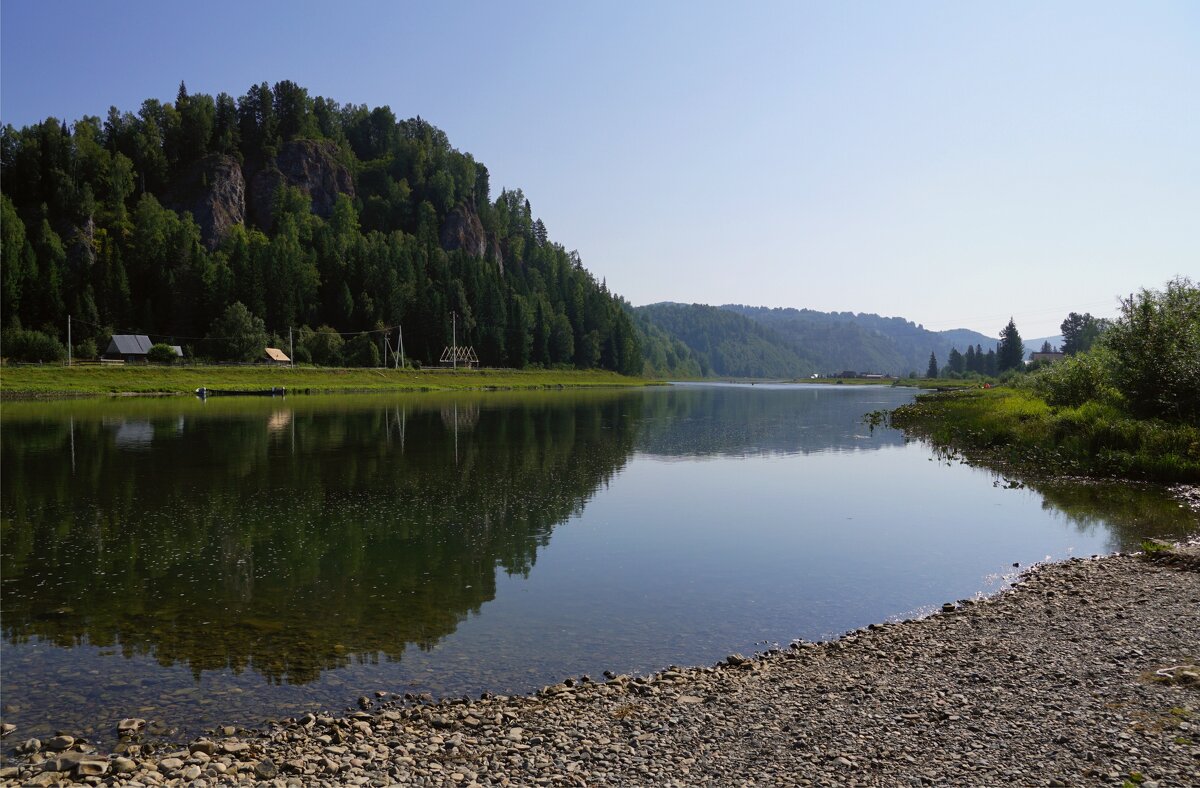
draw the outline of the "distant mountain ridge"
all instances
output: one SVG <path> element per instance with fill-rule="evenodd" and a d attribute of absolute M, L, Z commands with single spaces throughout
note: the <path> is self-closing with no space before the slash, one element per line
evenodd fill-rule
<path fill-rule="evenodd" d="M 943 365 L 953 347 L 964 353 L 968 346 L 982 348 L 984 352 L 995 347 L 997 339 L 964 328 L 933 332 L 903 317 L 884 317 L 873 313 L 827 312 L 805 309 L 756 307 L 737 304 L 714 306 L 665 302 L 635 308 L 635 314 L 681 342 L 688 348 L 706 374 L 758 377 L 807 377 L 813 373 L 834 374 L 845 371 L 881 373 L 902 376 L 913 372 L 924 373 L 931 351 Z"/>

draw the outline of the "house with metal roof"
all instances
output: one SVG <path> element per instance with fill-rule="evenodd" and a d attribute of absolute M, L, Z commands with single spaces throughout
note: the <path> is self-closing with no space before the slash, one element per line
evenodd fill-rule
<path fill-rule="evenodd" d="M 147 362 L 147 354 L 154 343 L 145 335 L 113 335 L 107 348 L 103 355 L 103 359 L 122 360 L 126 362 Z M 181 346 L 170 346 L 179 358 L 183 358 L 183 352 Z"/>

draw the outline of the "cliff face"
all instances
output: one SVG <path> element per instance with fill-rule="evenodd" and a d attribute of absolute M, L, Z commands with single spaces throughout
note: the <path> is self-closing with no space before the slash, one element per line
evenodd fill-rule
<path fill-rule="evenodd" d="M 337 196 L 344 193 L 352 199 L 355 195 L 352 178 L 348 169 L 337 160 L 337 145 L 330 141 L 294 140 L 283 144 L 277 156 L 254 174 L 250 180 L 248 204 L 251 220 L 261 228 L 269 230 L 273 224 L 272 209 L 276 191 L 283 185 L 295 186 L 306 193 L 312 201 L 312 212 L 327 219 L 332 213 Z"/>
<path fill-rule="evenodd" d="M 236 159 L 226 155 L 212 154 L 200 160 L 175 184 L 165 200 L 166 205 L 174 210 L 190 212 L 199 226 L 203 243 L 210 251 L 216 248 L 231 228 L 244 223 L 246 207 L 246 186 L 242 170 Z"/>
<path fill-rule="evenodd" d="M 489 238 L 472 203 L 466 202 L 458 205 L 448 214 L 441 229 L 439 241 L 443 249 L 447 251 L 463 250 L 472 256 L 480 258 L 491 258 L 503 273 L 503 261 L 498 241 L 493 237 Z"/>

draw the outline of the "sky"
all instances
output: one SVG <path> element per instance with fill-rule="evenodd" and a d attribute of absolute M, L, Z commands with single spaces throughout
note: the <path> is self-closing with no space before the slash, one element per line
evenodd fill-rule
<path fill-rule="evenodd" d="M 0 5 L 0 120 L 18 127 L 50 117 L 104 116 L 110 104 L 134 112 L 147 97 L 172 101 L 182 80 L 191 92 L 243 94 L 251 84 L 288 79 L 342 103 L 390 106 L 399 117 L 422 116 L 489 168 L 493 190 L 521 187 L 556 242 L 579 251 L 588 269 L 635 305 L 663 301 L 746 304 L 899 315 L 936 330 L 966 327 L 994 337 L 1012 315 L 1025 338 L 1052 335 L 1069 311 L 1115 316 L 1119 297 L 1182 275 L 1200 279 L 1200 3 L 1192 2 L 704 2 L 274 2 L 81 2 L 5 0 Z"/>

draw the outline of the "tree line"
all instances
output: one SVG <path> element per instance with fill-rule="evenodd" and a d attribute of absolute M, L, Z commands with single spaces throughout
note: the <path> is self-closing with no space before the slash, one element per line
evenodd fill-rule
<path fill-rule="evenodd" d="M 338 345 L 328 337 L 402 326 L 408 357 L 433 362 L 451 341 L 451 314 L 456 313 L 459 345 L 473 345 L 484 366 L 566 365 L 640 374 L 643 370 L 642 340 L 624 303 L 583 267 L 581 256 L 554 241 L 520 189 L 505 189 L 493 200 L 486 166 L 452 147 L 445 133 L 420 117 L 399 121 L 390 108 L 338 103 L 285 81 L 253 86 L 239 99 L 188 92 L 181 83 L 175 102 L 146 99 L 136 113 L 111 108 L 104 119 L 88 115 L 70 124 L 53 118 L 18 130 L 7 124 L 0 133 L 0 228 L 4 266 L 0 282 L 0 315 L 5 331 L 5 353 L 55 354 L 66 339 L 67 315 L 74 316 L 76 352 L 93 356 L 110 334 L 134 331 L 215 358 L 232 351 L 219 340 L 232 322 L 260 320 L 269 341 L 281 346 L 290 327 L 305 338 L 296 346 L 299 359 L 335 363 L 375 361 L 363 343 Z M 191 212 L 170 207 L 212 187 L 221 166 L 278 177 L 277 157 L 296 141 L 317 141 L 320 155 L 350 174 L 354 188 L 333 195 L 329 209 L 315 214 L 312 194 L 285 181 L 275 188 L 267 216 L 247 209 L 246 219 L 209 243 Z M 441 232 L 452 214 L 483 229 L 487 249 L 446 249 Z"/>

